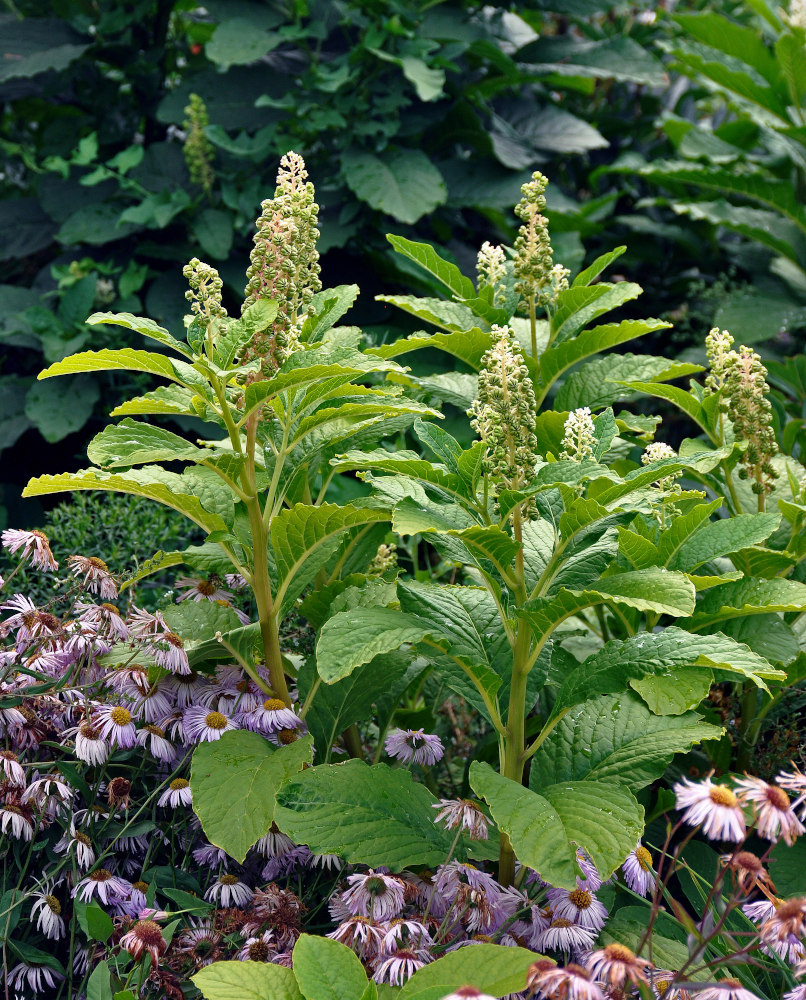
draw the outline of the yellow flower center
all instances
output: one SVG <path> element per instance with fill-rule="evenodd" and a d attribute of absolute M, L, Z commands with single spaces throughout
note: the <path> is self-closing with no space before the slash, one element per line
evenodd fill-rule
<path fill-rule="evenodd" d="M 189 782 L 185 779 L 181 778 L 178 778 L 171 781 L 169 787 L 171 790 L 176 791 L 184 789 L 189 786 Z"/>
<path fill-rule="evenodd" d="M 648 849 L 642 846 L 638 846 L 635 852 L 635 855 L 640 867 L 645 871 L 651 871 L 652 863 L 652 856 Z"/>
<path fill-rule="evenodd" d="M 97 557 L 90 557 L 87 561 L 93 568 L 101 571 L 108 572 L 108 565 L 101 559 Z"/>
<path fill-rule="evenodd" d="M 89 875 L 90 879 L 97 882 L 105 882 L 111 879 L 112 877 L 111 873 L 105 869 L 98 869 Z"/>
<path fill-rule="evenodd" d="M 225 874 L 220 876 L 219 880 L 220 884 L 225 885 L 233 885 L 237 884 L 239 880 L 235 875 Z"/>
<path fill-rule="evenodd" d="M 205 721 L 208 728 L 220 731 L 226 728 L 227 721 L 225 716 L 219 712 L 215 711 L 207 714 Z"/>
<path fill-rule="evenodd" d="M 131 714 L 126 708 L 118 706 L 112 709 L 110 713 L 110 719 L 117 725 L 121 727 L 127 725 L 131 722 Z"/>
<path fill-rule="evenodd" d="M 180 649 L 184 649 L 184 643 L 180 636 L 170 631 L 166 631 L 161 638 L 176 648 Z"/>
<path fill-rule="evenodd" d="M 197 592 L 202 595 L 208 597 L 212 596 L 216 589 L 215 585 L 208 580 L 202 579 L 196 585 Z"/>
<path fill-rule="evenodd" d="M 738 798 L 732 790 L 724 786 L 716 786 L 711 788 L 709 792 L 709 797 L 714 804 L 725 807 L 734 808 L 738 807 Z"/>
<path fill-rule="evenodd" d="M 268 711 L 278 711 L 285 708 L 285 703 L 281 699 L 275 698 L 264 700 L 264 709 Z"/>
<path fill-rule="evenodd" d="M 591 906 L 593 899 L 591 893 L 586 890 L 578 889 L 569 892 L 569 900 L 579 909 L 586 909 Z"/>
<path fill-rule="evenodd" d="M 634 953 L 627 947 L 619 943 L 612 943 L 604 947 L 604 951 L 609 959 L 621 962 L 632 962 L 635 958 Z"/>
<path fill-rule="evenodd" d="M 769 785 L 766 791 L 766 796 L 771 805 L 780 811 L 787 811 L 790 806 L 790 801 L 788 796 L 785 791 L 778 786 L 774 785 Z"/>

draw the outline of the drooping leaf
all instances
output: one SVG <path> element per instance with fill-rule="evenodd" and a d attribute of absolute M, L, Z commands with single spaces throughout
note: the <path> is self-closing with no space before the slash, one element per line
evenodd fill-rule
<path fill-rule="evenodd" d="M 706 523 L 682 544 L 673 557 L 665 563 L 671 569 L 693 570 L 705 563 L 715 559 L 758 544 L 770 536 L 777 528 L 781 519 L 778 513 L 757 513 L 736 515 L 732 517 Z M 660 547 L 661 553 L 665 555 L 663 540 Z"/>
<path fill-rule="evenodd" d="M 630 679 L 630 687 L 637 692 L 652 712 L 660 716 L 679 716 L 700 705 L 707 696 L 713 683 L 713 670 L 685 667 L 679 667 L 657 674 Z"/>
<path fill-rule="evenodd" d="M 795 580 L 779 578 L 767 579 L 745 578 L 708 589 L 698 602 L 696 611 L 687 627 L 693 630 L 709 629 L 722 621 L 741 616 L 774 612 L 801 611 L 806 608 L 806 585 Z"/>
<path fill-rule="evenodd" d="M 187 358 L 191 357 L 186 346 L 172 336 L 166 329 L 147 317 L 134 316 L 130 313 L 95 312 L 86 319 L 87 325 L 110 325 L 119 326 L 132 330 L 173 349 Z"/>
<path fill-rule="evenodd" d="M 387 235 L 387 238 L 397 252 L 409 258 L 429 272 L 449 290 L 454 297 L 461 299 L 473 297 L 475 293 L 475 289 L 471 280 L 463 275 L 456 265 L 441 258 L 430 244 L 415 242 L 396 235 Z"/>
<path fill-rule="evenodd" d="M 593 285 L 571 287 L 560 293 L 556 310 L 552 318 L 552 324 L 555 342 L 559 344 L 573 337 L 590 322 L 598 317 L 639 296 L 642 290 L 639 285 L 629 282 L 621 282 L 615 285 L 603 282 Z"/>
<path fill-rule="evenodd" d="M 274 819 L 278 826 L 296 842 L 307 844 L 314 853 L 335 853 L 349 862 L 374 867 L 385 865 L 395 871 L 411 865 L 437 865 L 444 861 L 453 839 L 451 835 L 433 822 L 435 799 L 423 785 L 415 783 L 408 772 L 382 764 L 370 766 L 359 760 L 353 759 L 340 764 L 316 766 L 305 771 L 285 784 L 278 794 Z"/>
<path fill-rule="evenodd" d="M 199 448 L 180 436 L 156 425 L 125 419 L 116 425 L 109 425 L 92 439 L 87 448 L 87 455 L 91 462 L 106 468 L 128 468 L 135 465 L 171 461 L 201 461 L 212 453 Z"/>
<path fill-rule="evenodd" d="M 39 374 L 38 378 L 42 379 L 60 375 L 100 371 L 140 371 L 163 377 L 175 382 L 184 382 L 177 372 L 182 371 L 179 362 L 174 362 L 165 355 L 127 348 L 80 352 L 55 363 Z M 185 370 L 190 366 L 184 365 Z"/>
<path fill-rule="evenodd" d="M 298 773 L 312 758 L 312 739 L 304 737 L 289 745 L 276 748 L 259 734 L 241 730 L 224 733 L 218 741 L 200 743 L 194 752 L 190 779 L 194 809 L 210 842 L 223 849 L 238 862 L 242 862 L 251 846 L 268 832 L 275 815 L 277 790 L 289 779 Z"/>
<path fill-rule="evenodd" d="M 91 417 L 93 410 L 101 395 L 98 382 L 89 375 L 81 374 L 47 386 L 37 383 L 31 384 L 25 396 L 24 415 L 39 431 L 44 439 L 50 443 L 54 443 L 81 429 Z"/>

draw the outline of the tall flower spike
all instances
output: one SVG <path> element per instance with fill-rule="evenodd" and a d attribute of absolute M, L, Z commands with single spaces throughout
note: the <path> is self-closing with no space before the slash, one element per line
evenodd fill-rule
<path fill-rule="evenodd" d="M 724 384 L 726 372 L 726 367 L 734 339 L 728 331 L 715 328 L 710 329 L 705 342 L 709 374 L 705 378 L 705 395 L 711 395 L 720 391 Z"/>
<path fill-rule="evenodd" d="M 522 198 L 515 207 L 515 214 L 523 221 L 514 247 L 516 254 L 514 264 L 517 292 L 527 301 L 534 295 L 536 304 L 544 308 L 555 304 L 560 291 L 568 287 L 567 278 L 569 272 L 561 266 L 553 264 L 553 250 L 550 242 L 548 221 L 542 213 L 546 206 L 545 192 L 548 185 L 548 179 L 539 172 L 534 172 L 530 181 L 521 187 Z"/>
<path fill-rule="evenodd" d="M 645 449 L 641 457 L 641 461 L 642 465 L 646 466 L 662 460 L 677 458 L 677 452 L 670 446 L 662 442 L 651 442 Z M 653 484 L 657 489 L 664 490 L 671 490 L 675 484 L 675 480 L 683 473 L 676 473 L 662 478 Z"/>
<path fill-rule="evenodd" d="M 278 313 L 270 327 L 255 336 L 242 355 L 242 361 L 247 362 L 259 358 L 264 374 L 271 375 L 294 350 L 297 344 L 302 319 L 315 293 L 321 289 L 319 256 L 316 246 L 319 235 L 318 224 L 318 205 L 314 202 L 314 185 L 306 180 L 308 175 L 302 157 L 292 151 L 282 157 L 274 197 L 263 202 L 251 253 L 242 312 L 261 297 L 278 301 Z"/>
<path fill-rule="evenodd" d="M 209 195 L 215 178 L 215 173 L 213 167 L 214 149 L 204 130 L 209 124 L 209 118 L 206 106 L 202 98 L 196 94 L 191 94 L 187 105 L 184 110 L 186 117 L 183 123 L 186 138 L 183 147 L 183 154 L 189 171 L 191 182 L 198 185 Z"/>
<path fill-rule="evenodd" d="M 779 452 L 773 428 L 773 416 L 771 404 L 766 397 L 770 391 L 766 380 L 767 372 L 758 354 L 743 345 L 738 352 L 731 351 L 726 361 L 724 392 L 727 399 L 726 406 L 737 440 L 747 440 L 747 447 L 741 459 L 740 478 L 753 480 L 752 491 L 761 497 L 769 494 L 778 475 L 770 460 Z"/>
<path fill-rule="evenodd" d="M 503 284 L 506 274 L 506 263 L 504 249 L 499 245 L 495 246 L 486 241 L 479 250 L 477 261 L 477 284 L 479 292 L 485 287 L 491 288 L 493 293 L 492 303 L 495 308 L 504 305 L 505 289 Z"/>
<path fill-rule="evenodd" d="M 559 458 L 579 462 L 593 457 L 596 442 L 594 422 L 589 407 L 582 407 L 570 412 L 564 424 L 564 436 L 562 442 L 563 449 Z"/>
<path fill-rule="evenodd" d="M 191 287 L 185 294 L 185 298 L 190 302 L 193 314 L 203 321 L 209 321 L 215 319 L 224 319 L 228 316 L 222 304 L 222 292 L 223 284 L 218 272 L 215 268 L 201 261 L 197 258 L 193 258 L 183 269 L 183 275 Z"/>
<path fill-rule="evenodd" d="M 491 348 L 482 356 L 478 387 L 478 395 L 468 411 L 472 426 L 486 446 L 484 461 L 485 472 L 496 480 L 497 491 L 501 488 L 517 489 L 526 485 L 533 476 L 537 459 L 537 439 L 534 432 L 537 410 L 533 384 L 519 346 L 510 327 L 499 327 L 494 325 L 491 330 L 494 338 Z"/>

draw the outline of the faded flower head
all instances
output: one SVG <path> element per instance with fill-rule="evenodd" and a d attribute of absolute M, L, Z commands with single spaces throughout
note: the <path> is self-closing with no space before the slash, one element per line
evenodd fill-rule
<path fill-rule="evenodd" d="M 744 840 L 746 833 L 746 824 L 744 814 L 738 797 L 731 789 L 724 785 L 713 784 L 709 776 L 699 783 L 692 782 L 685 778 L 674 786 L 677 808 L 683 810 L 683 820 L 690 825 L 695 826 L 702 824 L 702 832 L 710 839 L 728 840 L 736 842 Z"/>
<path fill-rule="evenodd" d="M 276 318 L 268 328 L 256 333 L 242 355 L 242 363 L 260 359 L 263 375 L 271 375 L 297 346 L 301 321 L 315 293 L 321 289 L 319 256 L 316 246 L 319 235 L 318 224 L 318 205 L 314 202 L 314 185 L 306 180 L 308 175 L 303 158 L 292 151 L 281 158 L 274 198 L 263 201 L 250 260 L 242 312 L 261 297 L 276 300 L 279 308 Z"/>
<path fill-rule="evenodd" d="M 596 443 L 594 422 L 589 407 L 581 407 L 570 412 L 564 423 L 564 433 L 560 458 L 572 461 L 581 462 L 593 457 Z"/>
<path fill-rule="evenodd" d="M 397 547 L 394 543 L 390 544 L 381 543 L 378 547 L 377 551 L 367 571 L 367 576 L 380 576 L 391 570 L 396 569 L 398 565 L 397 554 Z"/>
<path fill-rule="evenodd" d="M 183 154 L 189 171 L 191 182 L 200 186 L 209 196 L 215 177 L 213 167 L 214 149 L 204 130 L 209 124 L 209 118 L 206 106 L 202 98 L 196 93 L 190 95 L 188 104 L 184 110 L 186 117 L 182 125 L 186 135 L 183 147 Z"/>
<path fill-rule="evenodd" d="M 517 489 L 526 485 L 533 476 L 537 457 L 537 440 L 534 430 L 537 414 L 534 388 L 520 348 L 510 327 L 500 327 L 493 325 L 493 344 L 482 358 L 478 384 L 478 395 L 468 411 L 472 426 L 485 446 L 484 471 L 498 481 L 498 488 Z"/>

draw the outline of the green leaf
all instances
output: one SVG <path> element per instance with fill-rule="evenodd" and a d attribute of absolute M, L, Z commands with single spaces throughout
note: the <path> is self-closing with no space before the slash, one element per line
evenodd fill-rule
<path fill-rule="evenodd" d="M 567 377 L 556 394 L 554 404 L 558 410 L 571 410 L 583 405 L 596 409 L 637 395 L 637 390 L 632 387 L 632 379 L 651 379 L 660 382 L 700 371 L 700 366 L 683 364 L 653 355 L 636 355 L 628 354 L 611 354 L 587 362 Z M 567 346 L 569 351 L 587 335 L 583 332 L 579 337 L 557 348 L 558 351 Z"/>
<path fill-rule="evenodd" d="M 499 828 L 509 836 L 519 861 L 539 873 L 543 879 L 558 887 L 575 889 L 578 872 L 575 847 L 581 847 L 589 853 L 602 877 L 607 877 L 620 865 L 635 846 L 643 831 L 643 810 L 628 790 L 613 782 L 567 781 L 542 788 L 540 794 L 496 773 L 489 765 L 474 760 L 470 767 L 470 783 L 475 792 L 486 801 Z"/>
<path fill-rule="evenodd" d="M 463 986 L 471 985 L 480 992 L 496 997 L 523 991 L 529 966 L 540 957 L 537 953 L 523 948 L 481 943 L 469 948 L 462 948 L 447 954 L 418 970 L 404 985 L 399 995 L 401 1000 L 417 1000 L 427 991 L 432 998 L 455 992 Z"/>
<path fill-rule="evenodd" d="M 594 285 L 571 287 L 560 293 L 556 310 L 552 318 L 552 326 L 555 342 L 560 343 L 573 337 L 591 321 L 601 315 L 639 296 L 643 290 L 639 285 L 629 282 L 614 284 L 602 282 Z"/>
<path fill-rule="evenodd" d="M 182 513 L 209 533 L 227 528 L 224 521 L 216 514 L 205 509 L 195 495 L 185 492 L 189 487 L 189 482 L 181 476 L 164 470 L 157 466 L 149 466 L 139 470 L 131 470 L 125 474 L 109 473 L 94 469 L 82 470 L 74 474 L 65 473 L 53 476 L 43 476 L 30 480 L 23 491 L 23 496 L 34 496 L 81 490 L 96 490 L 129 493 L 157 501 Z"/>
<path fill-rule="evenodd" d="M 806 584 L 793 580 L 778 578 L 769 580 L 763 579 L 746 578 L 708 589 L 698 602 L 696 612 L 687 627 L 693 630 L 707 629 L 724 620 L 747 615 L 775 612 L 801 611 L 806 609 Z"/>
<path fill-rule="evenodd" d="M 359 285 L 342 285 L 320 291 L 313 296 L 303 323 L 300 338 L 305 343 L 313 343 L 321 339 L 324 334 L 350 309 L 359 293 Z"/>
<path fill-rule="evenodd" d="M 304 1000 L 292 971 L 285 967 L 269 963 L 230 961 L 222 961 L 209 964 L 190 978 L 205 1000 Z"/>
<path fill-rule="evenodd" d="M 228 633 L 239 627 L 240 622 L 233 608 L 213 602 L 189 600 L 170 606 L 164 610 L 163 615 L 170 628 L 185 641 L 185 646 L 188 651 L 205 641 L 213 639 L 218 632 Z"/>
<path fill-rule="evenodd" d="M 74 906 L 75 912 L 80 927 L 89 940 L 103 942 L 107 941 L 114 931 L 114 924 L 108 914 L 96 903 L 92 902 L 88 904 L 76 899 Z"/>
<path fill-rule="evenodd" d="M 377 300 L 393 305 L 426 322 L 450 332 L 463 333 L 478 325 L 478 317 L 466 306 L 457 302 L 433 298 L 428 298 L 405 295 L 378 295 Z"/>
<path fill-rule="evenodd" d="M 343 763 L 313 767 L 287 782 L 278 793 L 274 819 L 277 825 L 297 843 L 306 843 L 315 854 L 335 853 L 352 864 L 364 864 L 374 868 L 383 864 L 396 871 L 411 865 L 437 865 L 444 862 L 453 840 L 452 835 L 434 823 L 433 806 L 437 801 L 423 785 L 415 783 L 407 771 L 382 764 L 370 766 L 356 758 Z"/>
<path fill-rule="evenodd" d="M 173 384 L 166 386 L 161 386 L 151 391 L 122 403 L 110 412 L 110 416 L 137 415 L 170 414 L 199 417 L 192 404 L 194 397 L 193 392 L 183 386 Z"/>
<path fill-rule="evenodd" d="M 242 730 L 224 733 L 218 741 L 200 743 L 194 752 L 190 779 L 194 808 L 208 840 L 242 863 L 253 844 L 268 832 L 276 812 L 276 795 L 279 788 L 312 760 L 312 739 L 303 737 L 290 745 L 276 748 L 260 735 Z"/>
<path fill-rule="evenodd" d="M 205 46 L 205 55 L 213 62 L 225 69 L 232 65 L 245 65 L 261 59 L 284 41 L 281 34 L 260 30 L 250 17 L 229 17 L 216 26 L 212 36 Z"/>
<path fill-rule="evenodd" d="M 89 325 L 105 324 L 119 326 L 132 330 L 173 349 L 186 357 L 191 357 L 185 345 L 175 338 L 164 328 L 149 318 L 137 316 L 127 312 L 120 313 L 102 312 L 95 312 L 85 321 Z"/>
<path fill-rule="evenodd" d="M 484 353 L 490 348 L 492 341 L 491 335 L 474 326 L 473 329 L 460 333 L 440 333 L 429 335 L 422 332 L 415 333 L 405 338 L 377 348 L 369 348 L 366 354 L 376 354 L 384 358 L 391 358 L 414 351 L 430 348 L 441 350 L 457 358 L 475 370 L 479 370 Z M 535 367 L 531 359 L 526 359 L 527 367 Z"/>
<path fill-rule="evenodd" d="M 451 292 L 453 296 L 460 299 L 475 297 L 475 289 L 473 283 L 469 278 L 465 277 L 456 265 L 441 258 L 436 251 L 430 244 L 411 241 L 400 236 L 389 234 L 387 238 L 397 252 L 402 254 L 421 266 L 438 280 Z"/>
<path fill-rule="evenodd" d="M 40 432 L 46 441 L 54 443 L 81 429 L 91 417 L 94 408 L 100 397 L 100 389 L 96 380 L 90 376 L 82 374 L 54 385 L 44 386 L 37 383 L 32 384 L 26 393 L 24 410 L 25 416 Z"/>
<path fill-rule="evenodd" d="M 738 23 L 715 12 L 704 11 L 696 13 L 675 14 L 671 19 L 693 38 L 735 59 L 740 60 L 747 64 L 771 84 L 776 85 L 780 74 L 775 58 L 766 45 L 762 35 L 753 28 Z"/>
<path fill-rule="evenodd" d="M 367 975 L 357 955 L 344 944 L 326 937 L 302 934 L 294 945 L 292 958 L 294 974 L 306 1000 L 361 1000 L 368 984 Z"/>
<path fill-rule="evenodd" d="M 778 513 L 757 513 L 738 515 L 704 524 L 682 544 L 666 563 L 669 568 L 690 571 L 712 560 L 758 544 L 766 539 L 777 529 L 781 519 Z M 668 546 L 665 534 L 659 546 L 659 551 L 665 560 Z"/>
<path fill-rule="evenodd" d="M 388 150 L 381 156 L 358 150 L 349 150 L 342 154 L 341 161 L 342 172 L 348 186 L 360 200 L 402 222 L 412 224 L 447 200 L 447 190 L 443 177 L 424 152 L 418 149 Z"/>
<path fill-rule="evenodd" d="M 193 235 L 207 256 L 217 260 L 223 260 L 227 258 L 232 247 L 233 239 L 233 219 L 229 212 L 218 209 L 207 208 L 194 220 L 191 227 Z"/>
<path fill-rule="evenodd" d="M 601 933 L 603 944 L 619 943 L 637 951 L 644 938 L 646 930 L 646 916 L 641 920 L 632 920 L 617 911 L 607 922 Z M 685 943 L 657 933 L 652 933 L 652 950 L 653 960 L 661 969 L 681 969 L 690 959 L 689 949 Z M 692 978 L 699 979 L 702 974 L 697 972 Z M 635 908 L 630 907 L 631 912 L 635 912 Z"/>
<path fill-rule="evenodd" d="M 566 781 L 590 780 L 619 782 L 634 790 L 644 787 L 662 775 L 675 753 L 688 751 L 691 746 L 704 740 L 720 738 L 724 729 L 704 722 L 695 712 L 670 718 L 654 715 L 639 697 L 626 691 L 620 694 L 595 696 L 583 703 L 578 710 L 566 713 L 532 759 L 529 787 L 538 792 L 544 786 Z M 710 683 L 708 671 L 698 671 L 698 675 Z"/>
<path fill-rule="evenodd" d="M 175 382 L 184 382 L 177 373 L 179 363 L 173 362 L 165 355 L 127 348 L 113 350 L 109 349 L 81 352 L 57 362 L 39 374 L 37 378 L 42 379 L 60 375 L 99 371 L 136 371 L 145 372 L 169 379 Z"/>
<path fill-rule="evenodd" d="M 87 990 L 86 992 L 87 1000 L 113 1000 L 114 996 L 111 984 L 111 972 L 109 964 L 106 960 L 101 960 L 93 970 L 87 982 Z"/>
<path fill-rule="evenodd" d="M 659 674 L 654 674 L 630 680 L 630 687 L 637 692 L 652 712 L 664 716 L 679 716 L 700 705 L 707 696 L 713 683 L 713 671 L 694 668 L 679 667 Z"/>
<path fill-rule="evenodd" d="M 405 615 L 391 608 L 374 607 L 353 609 L 333 615 L 322 627 L 316 647 L 317 669 L 325 683 L 330 684 L 350 675 L 355 668 L 369 662 L 382 653 L 388 653 L 406 643 L 418 642 L 435 631 L 430 625 L 411 615 Z"/>
<path fill-rule="evenodd" d="M 135 465 L 171 461 L 202 461 L 213 453 L 197 447 L 178 435 L 152 424 L 126 419 L 115 425 L 109 425 L 92 439 L 87 448 L 87 454 L 90 461 L 100 466 L 110 468 L 128 468 Z"/>

